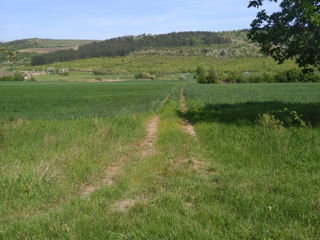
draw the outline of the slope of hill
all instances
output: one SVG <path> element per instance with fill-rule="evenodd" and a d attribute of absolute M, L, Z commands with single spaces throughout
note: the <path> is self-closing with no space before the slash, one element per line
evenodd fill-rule
<path fill-rule="evenodd" d="M 247 36 L 248 30 L 238 30 L 234 31 L 218 32 L 219 36 L 221 36 L 225 39 L 229 39 L 231 41 L 227 43 L 211 44 L 206 44 L 200 43 L 195 45 L 172 47 L 145 47 L 142 49 L 137 50 L 131 53 L 131 55 L 136 56 L 152 55 L 173 56 L 204 56 L 220 58 L 248 57 L 259 57 L 263 56 L 259 50 L 258 46 L 248 40 Z"/>
<path fill-rule="evenodd" d="M 32 57 L 32 65 L 41 65 L 55 62 L 89 58 L 94 57 L 101 57 L 124 56 L 134 52 L 153 49 L 160 50 L 164 48 L 168 48 L 172 49 L 182 47 L 206 46 L 226 44 L 231 44 L 232 40 L 223 32 L 199 32 L 175 32 L 166 34 L 154 35 L 147 35 L 145 34 L 137 36 L 127 36 L 109 39 L 104 41 L 90 43 L 82 46 L 77 50 L 64 50 Z"/>
<path fill-rule="evenodd" d="M 23 39 L 0 43 L 0 47 L 1 47 L 12 50 L 19 50 L 37 48 L 55 48 L 72 47 L 90 43 L 94 41 L 92 40 L 78 40 L 58 39 L 47 39 L 35 38 L 31 38 L 29 39 Z"/>

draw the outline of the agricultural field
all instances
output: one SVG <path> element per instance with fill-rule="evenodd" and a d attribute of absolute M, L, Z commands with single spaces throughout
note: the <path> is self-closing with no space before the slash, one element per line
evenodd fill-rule
<path fill-rule="evenodd" d="M 318 239 L 320 234 L 320 181 L 319 177 L 320 165 L 320 110 L 319 99 L 320 85 L 314 83 L 227 84 L 201 85 L 189 79 L 182 81 L 133 81 L 102 83 L 74 82 L 0 82 L 0 239 Z"/>

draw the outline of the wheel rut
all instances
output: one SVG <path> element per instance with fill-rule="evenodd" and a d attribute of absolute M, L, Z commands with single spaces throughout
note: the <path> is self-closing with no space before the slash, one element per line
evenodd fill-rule
<path fill-rule="evenodd" d="M 197 138 L 197 136 L 193 125 L 189 120 L 184 117 L 182 121 L 182 127 L 185 133 L 189 134 L 195 138 Z M 180 95 L 180 108 L 183 115 L 185 116 L 185 115 L 188 111 L 188 109 L 185 103 L 184 92 L 184 88 L 181 88 Z"/>
<path fill-rule="evenodd" d="M 105 177 L 96 182 L 92 184 L 88 184 L 83 186 L 81 192 L 82 197 L 86 197 L 96 190 L 104 186 L 112 186 L 115 182 L 116 177 L 119 176 L 124 166 L 128 164 L 129 158 L 125 156 L 119 161 L 118 161 L 107 168 L 104 175 Z M 145 138 L 136 146 L 138 155 L 145 157 L 150 155 L 154 153 L 154 145 L 157 139 L 158 126 L 160 121 L 159 115 L 157 114 L 149 120 L 146 124 L 145 131 Z M 160 108 L 164 108 L 163 107 L 170 97 L 171 93 L 169 93 L 162 101 L 160 104 Z"/>

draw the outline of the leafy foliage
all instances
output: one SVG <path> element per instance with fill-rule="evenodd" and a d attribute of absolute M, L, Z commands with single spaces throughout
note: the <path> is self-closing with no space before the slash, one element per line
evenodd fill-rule
<path fill-rule="evenodd" d="M 316 74 L 311 72 L 307 73 L 305 73 L 300 69 L 296 68 L 292 68 L 276 73 L 265 73 L 267 72 L 259 73 L 250 73 L 248 72 L 242 73 L 238 71 L 230 71 L 223 80 L 226 82 L 231 83 L 261 83 L 284 82 L 320 82 L 320 76 Z"/>
<path fill-rule="evenodd" d="M 218 81 L 218 75 L 214 67 L 211 67 L 208 71 L 203 67 L 198 67 L 196 70 L 195 77 L 198 83 L 217 83 Z"/>
<path fill-rule="evenodd" d="M 260 11 L 257 15 L 256 19 L 252 22 L 249 34 L 249 38 L 260 45 L 262 52 L 273 57 L 278 63 L 283 63 L 286 59 L 295 58 L 300 67 L 319 66 L 320 62 L 320 3 L 316 0 L 303 0 L 299 1 L 293 0 L 283 0 L 280 4 L 281 10 L 270 15 L 267 14 L 265 10 Z M 263 0 L 256 0 L 254 1 L 250 1 L 249 7 L 261 7 L 263 4 Z M 271 1 L 278 2 L 275 0 L 269 0 Z"/>

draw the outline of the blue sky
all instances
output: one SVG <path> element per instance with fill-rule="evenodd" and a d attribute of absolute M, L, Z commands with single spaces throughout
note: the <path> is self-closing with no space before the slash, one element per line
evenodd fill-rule
<path fill-rule="evenodd" d="M 198 30 L 213 31 L 234 30 L 238 29 L 249 28 L 251 20 L 256 16 L 257 9 L 247 9 L 248 1 L 244 0 L 139 0 L 132 1 L 128 0 L 115 0 L 111 1 L 107 0 L 0 0 L 0 41 L 7 41 L 18 39 L 37 37 L 42 38 L 69 39 L 105 39 L 118 36 L 129 35 L 135 35 L 143 33 L 165 33 L 175 31 L 194 31 Z M 274 11 L 278 7 L 274 4 L 267 4 L 268 11 Z"/>

